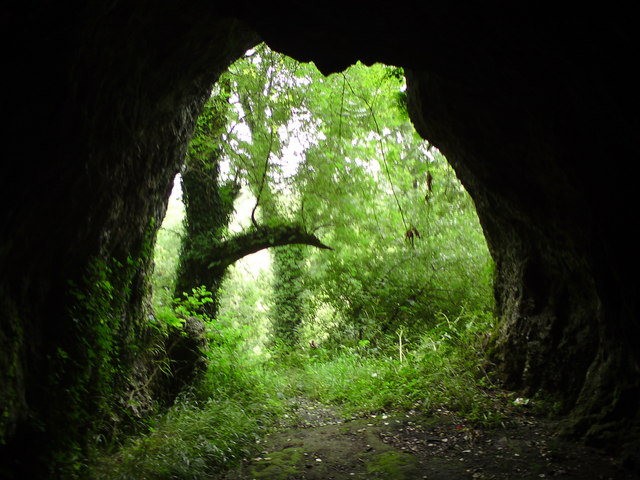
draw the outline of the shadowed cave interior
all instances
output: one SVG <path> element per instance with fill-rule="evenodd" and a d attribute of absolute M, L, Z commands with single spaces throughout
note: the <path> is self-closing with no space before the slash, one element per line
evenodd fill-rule
<path fill-rule="evenodd" d="M 395 3 L 393 13 L 384 9 L 348 10 L 327 6 L 310 10 L 297 4 L 247 6 L 199 1 L 186 3 L 133 1 L 58 6 L 38 1 L 35 9 L 13 4 L 4 15 L 7 68 L 4 107 L 7 118 L 0 246 L 0 370 L 2 388 L 0 430 L 4 474 L 54 479 L 78 448 L 87 443 L 105 414 L 99 392 L 108 390 L 115 399 L 145 384 L 141 398 L 160 398 L 168 404 L 175 393 L 168 378 L 147 379 L 153 335 L 145 325 L 150 249 L 198 114 L 216 78 L 234 59 L 261 41 L 300 61 L 313 61 L 323 73 L 338 72 L 357 60 L 402 66 L 407 76 L 410 115 L 419 133 L 444 153 L 474 200 L 496 267 L 495 293 L 500 321 L 490 354 L 504 386 L 531 395 L 542 391 L 559 399 L 566 417 L 559 428 L 565 433 L 620 454 L 637 467 L 640 441 L 640 351 L 635 347 L 640 331 L 637 315 L 638 292 L 633 227 L 636 184 L 632 168 L 638 158 L 637 34 L 629 14 L 583 7 L 567 13 L 515 6 L 462 8 L 445 2 Z M 109 333 L 105 333 L 98 318 L 109 318 Z M 84 306 L 86 297 L 94 300 L 91 312 Z"/>

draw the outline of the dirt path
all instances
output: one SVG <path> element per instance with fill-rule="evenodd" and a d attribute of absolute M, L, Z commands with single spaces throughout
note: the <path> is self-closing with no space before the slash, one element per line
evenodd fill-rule
<path fill-rule="evenodd" d="M 443 409 L 435 416 L 425 416 L 414 410 L 402 413 L 384 414 L 362 418 L 346 420 L 333 408 L 304 399 L 299 399 L 288 427 L 261 442 L 259 454 L 222 478 L 226 480 L 313 480 L 372 479 L 405 480 L 505 479 L 522 480 L 548 478 L 584 480 L 636 480 L 639 476 L 621 469 L 612 459 L 583 446 L 562 442 L 553 438 L 551 422 L 523 413 L 514 416 L 502 425 L 489 429 L 477 429 Z"/>

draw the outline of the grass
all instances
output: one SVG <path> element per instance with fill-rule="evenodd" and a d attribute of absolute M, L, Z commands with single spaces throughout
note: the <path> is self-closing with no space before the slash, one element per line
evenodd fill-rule
<path fill-rule="evenodd" d="M 491 393 L 491 382 L 482 367 L 482 348 L 480 342 L 482 335 L 490 326 L 487 318 L 457 318 L 455 322 L 444 321 L 422 336 L 422 343 L 404 356 L 402 361 L 396 356 L 392 356 L 393 349 L 388 348 L 389 355 L 372 356 L 358 349 L 344 349 L 341 353 L 330 352 L 310 357 L 296 374 L 305 394 L 312 398 L 327 403 L 339 404 L 350 414 L 367 414 L 392 409 L 410 408 L 419 404 L 423 410 L 429 411 L 445 406 L 472 420 L 490 423 L 500 418 Z"/>
<path fill-rule="evenodd" d="M 91 477 L 97 480 L 158 479 L 203 479 L 218 471 L 231 467 L 249 454 L 256 442 L 273 426 L 274 422 L 284 411 L 284 405 L 277 394 L 278 382 L 268 383 L 261 368 L 255 367 L 250 371 L 216 372 L 214 376 L 208 375 L 198 389 L 183 395 L 167 413 L 157 419 L 147 433 L 131 439 L 110 453 L 103 452 L 92 467 Z"/>
<path fill-rule="evenodd" d="M 213 399 L 203 405 L 195 405 L 187 401 L 180 404 L 170 410 L 148 434 L 131 440 L 116 453 L 101 460 L 94 468 L 92 478 L 101 479 L 190 479 L 203 478 L 225 466 L 232 465 L 242 458 L 260 435 L 260 421 L 264 414 L 251 407 L 230 399 L 218 401 Z"/>
<path fill-rule="evenodd" d="M 242 349 L 242 337 L 229 326 L 216 325 L 216 338 L 209 353 L 209 370 L 199 385 L 156 421 L 147 434 L 129 440 L 116 451 L 102 457 L 94 466 L 92 479 L 204 479 L 219 471 L 227 469 L 251 454 L 258 440 L 275 425 L 277 419 L 286 412 L 290 401 L 298 395 L 304 395 L 321 402 L 340 405 L 345 413 L 354 416 L 391 410 L 418 407 L 424 411 L 431 411 L 443 406 L 471 420 L 486 423 L 499 421 L 499 415 L 487 386 L 487 379 L 480 365 L 482 352 L 477 340 L 489 326 L 486 319 L 474 318 L 446 320 L 422 336 L 422 342 L 400 360 L 390 345 L 387 355 L 373 355 L 361 348 L 344 348 L 340 351 L 312 350 L 291 352 L 270 358 L 254 356 Z"/>

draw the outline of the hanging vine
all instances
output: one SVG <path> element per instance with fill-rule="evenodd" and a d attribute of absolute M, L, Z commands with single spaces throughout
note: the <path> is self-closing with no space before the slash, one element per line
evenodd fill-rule
<path fill-rule="evenodd" d="M 396 189 L 393 183 L 386 156 L 384 145 L 382 131 L 377 120 L 373 106 L 366 98 L 356 93 L 353 87 L 346 77 L 343 72 L 343 77 L 352 93 L 364 103 L 368 109 L 376 131 L 378 138 L 379 147 L 386 175 L 391 187 L 392 192 L 402 220 L 406 239 L 411 239 L 411 245 L 413 245 L 414 237 L 421 238 L 417 230 L 413 225 L 409 226 L 407 223 L 403 209 L 396 193 Z"/>

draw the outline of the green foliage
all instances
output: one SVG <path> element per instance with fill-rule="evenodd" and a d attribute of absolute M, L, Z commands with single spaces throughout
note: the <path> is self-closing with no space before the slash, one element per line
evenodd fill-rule
<path fill-rule="evenodd" d="M 311 272 L 315 278 L 309 283 L 317 286 L 318 294 L 332 303 L 333 307 L 341 310 L 346 321 L 344 331 L 356 340 L 373 324 L 378 325 L 382 334 L 392 332 L 400 326 L 409 324 L 418 329 L 431 326 L 435 312 L 442 311 L 456 315 L 465 304 L 475 309 L 491 309 L 490 257 L 470 199 L 441 155 L 417 136 L 406 119 L 393 105 L 393 97 L 403 85 L 383 65 L 369 69 L 357 64 L 341 76 L 350 96 L 339 101 L 349 106 L 363 130 L 345 130 L 337 119 L 342 138 L 328 136 L 337 129 L 331 126 L 325 140 L 308 150 L 304 167 L 309 168 L 308 173 L 301 169 L 300 174 L 304 181 L 305 218 L 310 219 L 315 213 L 327 228 L 327 242 L 334 246 L 335 255 L 313 255 Z M 406 236 L 409 231 L 419 233 L 410 242 Z M 326 178 L 339 180 L 339 184 L 327 183 Z M 329 106 L 322 104 L 323 111 L 331 112 Z M 333 98 L 340 98 L 336 87 Z"/>
<path fill-rule="evenodd" d="M 294 269 L 279 268 L 282 261 L 276 253 L 273 259 L 274 280 L 271 315 L 277 337 L 293 346 L 293 330 L 311 335 L 329 335 L 338 343 L 358 342 L 366 333 L 374 344 L 384 344 L 397 328 L 405 327 L 413 337 L 436 323 L 436 311 L 458 316 L 465 308 L 489 312 L 492 308 L 492 263 L 472 202 L 441 154 L 418 136 L 407 117 L 403 69 L 378 64 L 368 67 L 358 63 L 342 73 L 324 77 L 310 64 L 299 64 L 261 45 L 232 66 L 225 84 L 238 102 L 230 109 L 223 157 L 229 171 L 247 185 L 261 208 L 263 222 L 300 222 L 309 231 L 318 232 L 335 251 L 309 252 L 305 259 L 304 275 L 293 278 Z M 329 319 L 317 316 L 314 312 L 332 312 L 329 329 L 319 327 Z"/>
<path fill-rule="evenodd" d="M 206 288 L 206 286 L 200 286 L 191 289 L 191 293 L 183 292 L 183 298 L 178 298 L 174 299 L 175 305 L 174 311 L 179 318 L 198 317 L 205 321 L 211 321 L 211 319 L 205 311 L 205 306 L 213 302 L 213 293 Z"/>
<path fill-rule="evenodd" d="M 472 421 L 490 424 L 501 420 L 501 403 L 490 379 L 482 367 L 483 347 L 492 318 L 481 314 L 466 314 L 451 320 L 441 314 L 439 324 L 422 335 L 419 341 L 408 345 L 402 359 L 398 356 L 397 345 L 383 352 L 374 349 L 369 341 L 363 340 L 353 347 L 299 351 L 291 350 L 276 363 L 254 355 L 246 347 L 247 331 L 235 328 L 230 321 L 210 322 L 211 348 L 208 352 L 209 364 L 207 373 L 193 390 L 185 394 L 168 413 L 157 420 L 146 435 L 130 439 L 122 448 L 101 460 L 92 470 L 93 479 L 205 479 L 218 472 L 229 468 L 248 456 L 255 455 L 255 447 L 259 440 L 288 409 L 287 400 L 302 394 L 325 403 L 338 404 L 348 416 L 388 412 L 395 409 L 412 408 L 427 412 L 442 408 L 454 411 Z"/>
<path fill-rule="evenodd" d="M 207 323 L 207 330 L 210 341 L 207 351 L 208 365 L 206 373 L 193 388 L 176 401 L 174 406 L 151 425 L 148 434 L 132 438 L 110 455 L 103 455 L 91 468 L 92 479 L 204 479 L 216 472 L 232 466 L 249 453 L 256 442 L 273 424 L 274 420 L 283 413 L 284 407 L 281 400 L 283 384 L 268 373 L 263 360 L 252 355 L 245 349 L 247 330 L 234 327 L 227 319 L 216 320 L 202 317 Z M 188 315 L 197 313 L 202 303 L 208 303 L 212 294 L 200 287 L 178 302 L 178 308 Z"/>
<path fill-rule="evenodd" d="M 270 269 L 257 269 L 251 264 L 252 258 L 240 261 L 232 266 L 220 293 L 221 303 L 218 318 L 222 318 L 238 329 L 244 329 L 246 334 L 246 349 L 258 352 L 264 352 L 271 339 L 271 320 L 269 316 L 271 309 L 271 300 L 266 293 L 270 291 L 272 283 L 272 273 Z"/>
<path fill-rule="evenodd" d="M 168 328 L 172 328 L 181 329 L 184 325 L 185 319 L 177 316 L 175 311 L 168 307 L 162 307 L 155 311 L 155 319 L 160 325 L 153 324 L 153 326 L 157 326 L 163 333 L 166 333 Z"/>
<path fill-rule="evenodd" d="M 90 439 L 96 436 L 109 437 L 117 430 L 116 424 L 126 420 L 132 423 L 136 421 L 131 415 L 130 405 L 123 394 L 129 385 L 133 357 L 137 354 L 141 347 L 136 334 L 147 326 L 137 321 L 139 313 L 126 310 L 133 295 L 140 295 L 141 291 L 135 291 L 132 285 L 144 285 L 144 281 L 134 282 L 135 277 L 144 275 L 148 269 L 152 240 L 155 230 L 152 221 L 136 252 L 123 259 L 111 258 L 107 260 L 95 258 L 91 261 L 80 282 L 68 282 L 69 315 L 74 321 L 67 325 L 60 325 L 60 330 L 56 332 L 54 349 L 47 354 L 48 384 L 42 388 L 62 391 L 55 417 L 49 427 L 55 440 L 53 467 L 60 469 L 59 474 L 72 478 L 80 474 L 85 466 L 85 460 Z M 55 438 L 55 432 L 65 432 L 64 438 Z"/>
<path fill-rule="evenodd" d="M 422 334 L 418 341 L 407 345 L 401 358 L 398 354 L 398 344 L 394 350 L 391 346 L 384 352 L 374 351 L 367 340 L 363 340 L 356 346 L 324 351 L 321 355 L 310 355 L 300 375 L 306 394 L 323 402 L 340 404 L 349 412 L 354 414 L 373 413 L 400 408 L 420 408 L 429 412 L 441 407 L 456 411 L 472 420 L 491 423 L 497 420 L 500 415 L 492 390 L 492 383 L 482 366 L 483 346 L 487 332 L 492 328 L 491 319 L 483 315 L 465 315 L 450 321 L 445 318 L 432 329 Z"/>
<path fill-rule="evenodd" d="M 107 458 L 93 468 L 93 478 L 97 479 L 203 479 L 220 470 L 232 466 L 248 453 L 264 430 L 263 425 L 269 422 L 273 412 L 268 402 L 263 405 L 257 402 L 266 399 L 257 397 L 255 402 L 245 403 L 245 399 L 223 398 L 213 398 L 201 404 L 188 399 L 183 399 L 155 424 L 148 435 L 133 439 L 118 452 Z"/>

